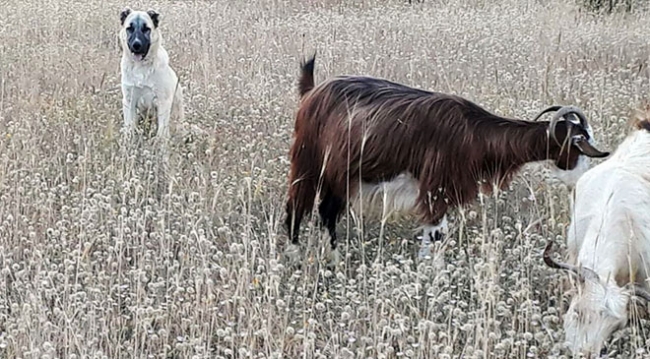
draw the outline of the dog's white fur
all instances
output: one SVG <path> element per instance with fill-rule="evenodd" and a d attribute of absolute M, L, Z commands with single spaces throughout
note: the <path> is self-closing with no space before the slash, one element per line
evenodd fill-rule
<path fill-rule="evenodd" d="M 142 11 L 131 11 L 126 18 L 121 28 L 119 36 L 123 51 L 121 62 L 121 84 L 123 96 L 123 109 L 124 129 L 128 134 L 132 134 L 136 128 L 139 116 L 145 117 L 150 116 L 157 119 L 157 138 L 169 139 L 170 118 L 180 122 L 184 118 L 183 99 L 182 90 L 175 72 L 170 66 L 168 52 L 162 47 L 162 38 L 159 28 L 155 26 L 148 12 Z M 128 48 L 126 27 L 137 17 L 141 17 L 151 29 L 151 43 L 149 51 L 144 59 L 138 61 Z"/>

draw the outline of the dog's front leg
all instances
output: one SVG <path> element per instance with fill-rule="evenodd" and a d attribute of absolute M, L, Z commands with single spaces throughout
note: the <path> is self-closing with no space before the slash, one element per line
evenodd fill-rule
<path fill-rule="evenodd" d="M 122 131 L 128 138 L 134 134 L 136 127 L 136 120 L 137 112 L 136 101 L 133 97 L 133 91 L 124 91 L 123 102 L 123 126 Z"/>
<path fill-rule="evenodd" d="M 169 138 L 170 134 L 169 128 L 170 116 L 171 118 L 172 102 L 168 100 L 166 101 L 162 101 L 158 104 L 157 119 L 157 132 L 156 136 L 158 140 L 162 142 L 166 142 Z"/>
<path fill-rule="evenodd" d="M 158 104 L 157 119 L 157 126 L 156 141 L 160 147 L 163 164 L 166 168 L 169 160 L 169 155 L 168 150 L 170 134 L 169 128 L 169 124 L 171 115 L 172 107 L 172 101 L 165 101 Z"/>

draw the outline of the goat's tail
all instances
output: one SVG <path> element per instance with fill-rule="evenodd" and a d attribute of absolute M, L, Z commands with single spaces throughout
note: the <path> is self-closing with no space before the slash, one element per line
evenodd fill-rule
<path fill-rule="evenodd" d="M 300 96 L 302 97 L 308 92 L 313 89 L 315 85 L 314 82 L 314 66 L 316 54 L 314 53 L 310 59 L 301 63 L 301 75 L 299 81 L 298 87 Z"/>

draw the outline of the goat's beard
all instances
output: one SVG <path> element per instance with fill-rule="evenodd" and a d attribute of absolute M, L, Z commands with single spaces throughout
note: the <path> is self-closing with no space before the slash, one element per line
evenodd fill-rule
<path fill-rule="evenodd" d="M 590 164 L 590 158 L 584 155 L 579 155 L 576 166 L 570 170 L 562 170 L 554 165 L 552 171 L 554 176 L 555 176 L 567 186 L 573 188 L 582 175 L 589 170 Z"/>

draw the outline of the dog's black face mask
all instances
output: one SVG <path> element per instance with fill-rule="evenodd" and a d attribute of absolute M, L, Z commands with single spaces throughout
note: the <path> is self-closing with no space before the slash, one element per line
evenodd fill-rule
<path fill-rule="evenodd" d="M 127 38 L 127 42 L 129 49 L 134 56 L 136 60 L 140 61 L 144 60 L 147 55 L 151 45 L 151 32 L 152 30 L 145 20 L 139 16 L 132 19 L 126 30 Z"/>

